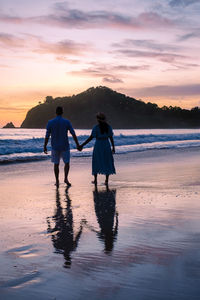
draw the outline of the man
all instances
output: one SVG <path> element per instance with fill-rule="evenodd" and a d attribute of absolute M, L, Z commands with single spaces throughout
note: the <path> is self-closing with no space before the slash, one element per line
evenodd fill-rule
<path fill-rule="evenodd" d="M 44 153 L 47 154 L 47 146 L 50 135 L 51 135 L 51 145 L 52 149 L 51 153 L 52 157 L 51 161 L 54 163 L 54 172 L 56 180 L 56 186 L 59 187 L 59 167 L 60 159 L 62 158 L 65 164 L 64 169 L 64 177 L 65 175 L 64 182 L 68 185 L 66 186 L 71 186 L 71 184 L 68 179 L 69 167 L 70 155 L 70 151 L 68 137 L 68 132 L 69 130 L 76 144 L 78 150 L 80 146 L 74 130 L 69 120 L 63 118 L 62 116 L 63 112 L 63 108 L 59 106 L 56 109 L 56 113 L 57 117 L 53 119 L 48 122 L 46 130 L 46 134 L 44 144 Z"/>

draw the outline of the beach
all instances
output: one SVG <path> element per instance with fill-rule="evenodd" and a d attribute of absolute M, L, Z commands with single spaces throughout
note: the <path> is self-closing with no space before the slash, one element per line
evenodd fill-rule
<path fill-rule="evenodd" d="M 71 157 L 70 181 L 72 185 L 68 190 L 63 182 L 63 163 L 60 169 L 60 186 L 57 190 L 54 184 L 53 166 L 49 160 L 35 162 L 7 164 L 0 166 L 0 188 L 1 192 L 0 207 L 0 228 L 1 236 L 0 259 L 0 300 L 21 299 L 53 299 L 108 299 L 198 299 L 200 289 L 200 160 L 200 147 L 151 150 L 114 155 L 117 174 L 110 177 L 109 190 L 103 185 L 104 177 L 100 175 L 96 191 L 91 182 L 91 157 Z"/>

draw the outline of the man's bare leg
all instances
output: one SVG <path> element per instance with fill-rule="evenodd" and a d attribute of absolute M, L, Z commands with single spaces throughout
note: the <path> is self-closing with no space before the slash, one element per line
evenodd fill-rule
<path fill-rule="evenodd" d="M 69 167 L 69 163 L 65 163 L 64 170 L 65 177 L 64 182 L 68 185 L 66 186 L 71 186 L 71 184 L 68 180 Z"/>
<path fill-rule="evenodd" d="M 58 188 L 59 184 L 59 164 L 54 164 L 54 172 L 56 180 L 56 185 Z"/>

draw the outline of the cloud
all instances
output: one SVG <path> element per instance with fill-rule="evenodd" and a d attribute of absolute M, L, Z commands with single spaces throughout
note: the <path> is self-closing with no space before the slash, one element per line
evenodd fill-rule
<path fill-rule="evenodd" d="M 195 38 L 200 38 L 200 29 L 197 30 L 193 32 L 188 33 L 181 36 L 180 36 L 178 40 L 180 41 L 184 41 Z"/>
<path fill-rule="evenodd" d="M 94 77 L 108 77 L 112 76 L 110 74 L 110 70 L 107 69 L 102 66 L 97 67 L 93 66 L 91 67 L 90 67 L 76 71 L 69 72 L 71 73 L 69 74 L 81 76 L 85 77 L 83 76 Z"/>
<path fill-rule="evenodd" d="M 45 40 L 37 36 L 30 35 L 26 35 L 25 34 L 26 38 L 20 38 L 16 36 L 10 34 L 0 33 L 0 46 L 8 48 L 23 48 L 28 49 L 33 52 L 45 54 L 54 54 L 58 55 L 57 60 L 64 60 L 64 55 L 73 55 L 77 56 L 80 55 L 84 55 L 85 53 L 93 50 L 91 45 L 84 43 L 78 43 L 74 41 L 70 40 L 62 40 L 54 43 L 45 41 Z M 72 62 L 73 61 L 68 59 L 68 62 L 72 63 Z M 73 63 L 77 63 L 74 59 Z M 67 57 L 65 57 L 65 60 L 67 60 Z"/>
<path fill-rule="evenodd" d="M 2 64 L 0 64 L 0 69 L 1 69 L 4 68 L 2 69 L 7 68 L 11 68 L 11 66 Z"/>
<path fill-rule="evenodd" d="M 53 7 L 55 11 L 62 12 L 68 10 L 69 4 L 68 6 L 68 2 L 64 1 L 66 2 L 61 1 L 63 2 L 57 2 L 53 4 Z"/>
<path fill-rule="evenodd" d="M 12 111 L 17 112 L 23 112 L 28 108 L 20 108 L 14 107 L 4 106 L 0 106 L 0 111 L 7 111 L 7 112 L 11 111 L 12 113 Z"/>
<path fill-rule="evenodd" d="M 95 77 L 110 76 L 110 74 L 106 72 L 108 71 L 102 67 L 98 66 L 100 67 L 91 66 L 93 67 L 84 68 L 80 70 L 75 71 L 71 71 L 70 74 L 74 75 L 87 76 L 91 77 Z"/>
<path fill-rule="evenodd" d="M 143 70 L 148 70 L 150 66 L 146 65 L 119 65 L 107 65 L 95 63 L 91 63 L 91 66 L 87 68 L 76 71 L 73 71 L 69 73 L 73 75 L 92 77 L 98 77 L 102 78 L 103 81 L 108 82 L 116 83 L 119 82 L 124 82 L 119 77 L 123 76 L 128 73 L 131 72 Z"/>
<path fill-rule="evenodd" d="M 138 97 L 154 97 L 161 96 L 159 97 L 166 96 L 164 97 L 171 96 L 196 96 L 200 95 L 200 84 L 188 84 L 184 85 L 162 85 L 150 87 L 146 87 L 139 89 L 135 89 L 131 91 Z"/>
<path fill-rule="evenodd" d="M 99 11 L 92 11 L 88 12 L 77 9 L 69 9 L 67 6 L 63 8 L 63 3 L 57 3 L 55 11 L 51 14 L 47 15 L 30 17 L 19 17 L 7 15 L 0 14 L 0 22 L 13 23 L 19 24 L 24 23 L 35 23 L 44 24 L 50 26 L 56 26 L 64 28 L 76 28 L 80 29 L 93 28 L 108 28 L 121 29 L 128 30 L 126 29 L 135 30 L 153 28 L 164 28 L 175 25 L 174 21 L 168 18 L 162 16 L 155 12 L 148 12 L 142 13 L 137 16 L 123 15 L 121 14 L 103 10 Z"/>
<path fill-rule="evenodd" d="M 107 77 L 103 78 L 103 82 L 110 83 L 122 83 L 124 82 L 120 79 L 112 76 L 113 77 Z"/>
<path fill-rule="evenodd" d="M 122 72 L 126 71 L 130 72 L 140 70 L 147 70 L 151 67 L 148 65 L 135 65 L 133 66 L 129 65 L 131 66 L 127 65 L 117 65 L 115 66 L 111 66 L 111 70 L 116 71 L 124 71 Z"/>
<path fill-rule="evenodd" d="M 9 34 L 4 33 L 0 33 L 0 44 L 1 46 L 13 48 L 18 47 L 24 47 L 24 43 L 25 43 L 24 39 L 16 37 L 16 36 Z"/>
<path fill-rule="evenodd" d="M 191 63 L 187 63 L 181 62 L 183 63 L 178 62 L 180 63 L 176 63 L 172 65 L 172 68 L 165 70 L 164 71 L 164 72 L 169 71 L 173 71 L 186 70 L 195 68 L 200 67 L 200 65 L 199 64 Z"/>
<path fill-rule="evenodd" d="M 199 0 L 171 0 L 169 3 L 170 6 L 173 7 L 178 7 L 183 6 L 181 7 L 186 7 L 193 4 L 199 3 Z"/>
<path fill-rule="evenodd" d="M 114 52 L 128 57 L 149 58 L 157 59 L 158 60 L 169 63 L 181 63 L 178 61 L 183 60 L 190 58 L 186 56 L 178 53 L 178 52 L 183 50 L 181 46 L 173 45 L 162 43 L 160 43 L 154 40 L 146 39 L 137 40 L 131 39 L 126 39 L 118 43 L 114 43 L 110 46 L 117 49 Z"/>
<path fill-rule="evenodd" d="M 76 64 L 80 63 L 80 60 L 74 59 L 70 59 L 67 57 L 63 56 L 59 55 L 61 56 L 57 56 L 56 59 L 58 61 L 64 62 L 72 64 Z"/>
<path fill-rule="evenodd" d="M 20 24 L 24 22 L 25 20 L 25 18 L 21 17 L 13 16 L 0 13 L 0 22 L 2 22 L 14 24 Z"/>
<path fill-rule="evenodd" d="M 173 45 L 160 43 L 156 41 L 147 39 L 145 40 L 124 39 L 121 43 L 115 43 L 111 45 L 114 47 L 121 48 L 134 47 L 148 49 L 156 50 L 161 52 L 166 51 L 174 51 L 178 49 L 178 47 Z"/>
<path fill-rule="evenodd" d="M 173 53 L 162 52 L 150 51 L 131 50 L 129 49 L 119 49 L 121 50 L 116 50 L 115 52 L 127 57 L 131 57 L 148 58 L 154 58 L 164 62 L 171 63 L 176 62 L 177 59 L 186 59 L 187 57 L 185 56 Z"/>
<path fill-rule="evenodd" d="M 81 29 L 90 28 L 104 28 L 110 27 L 116 29 L 124 29 L 137 30 L 145 28 L 153 28 L 168 27 L 174 25 L 173 21 L 153 12 L 142 13 L 136 17 L 133 17 L 105 11 L 99 11 L 85 12 L 80 10 L 74 9 L 68 9 L 61 13 L 53 14 L 45 16 L 38 17 L 32 18 L 32 21 L 48 25 L 52 25 L 67 28 L 77 28 Z"/>
<path fill-rule="evenodd" d="M 52 43 L 44 41 L 44 40 L 41 39 L 37 41 L 39 45 L 37 49 L 35 52 L 46 54 L 50 54 L 63 55 L 82 55 L 87 52 L 92 50 L 92 47 L 89 46 L 87 42 L 87 44 L 81 43 L 77 43 L 71 40 L 63 40 L 56 43 Z"/>
<path fill-rule="evenodd" d="M 97 63 L 93 63 L 92 62 L 90 67 L 75 71 L 70 72 L 71 75 L 79 76 L 84 77 L 101 78 L 103 82 L 115 84 L 113 83 L 121 83 L 125 82 L 121 79 L 121 77 L 125 77 L 127 73 L 131 73 L 136 72 L 142 70 L 147 70 L 149 69 L 149 65 L 114 65 L 110 64 L 109 66 L 107 65 Z"/>

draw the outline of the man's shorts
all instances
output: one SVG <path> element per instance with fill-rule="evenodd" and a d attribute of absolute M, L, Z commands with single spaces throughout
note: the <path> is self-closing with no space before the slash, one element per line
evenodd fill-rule
<path fill-rule="evenodd" d="M 64 163 L 69 163 L 70 159 L 70 151 L 69 149 L 64 151 L 60 151 L 54 150 L 52 148 L 51 155 L 51 160 L 54 164 L 58 164 L 60 163 L 60 159 L 62 158 Z"/>

